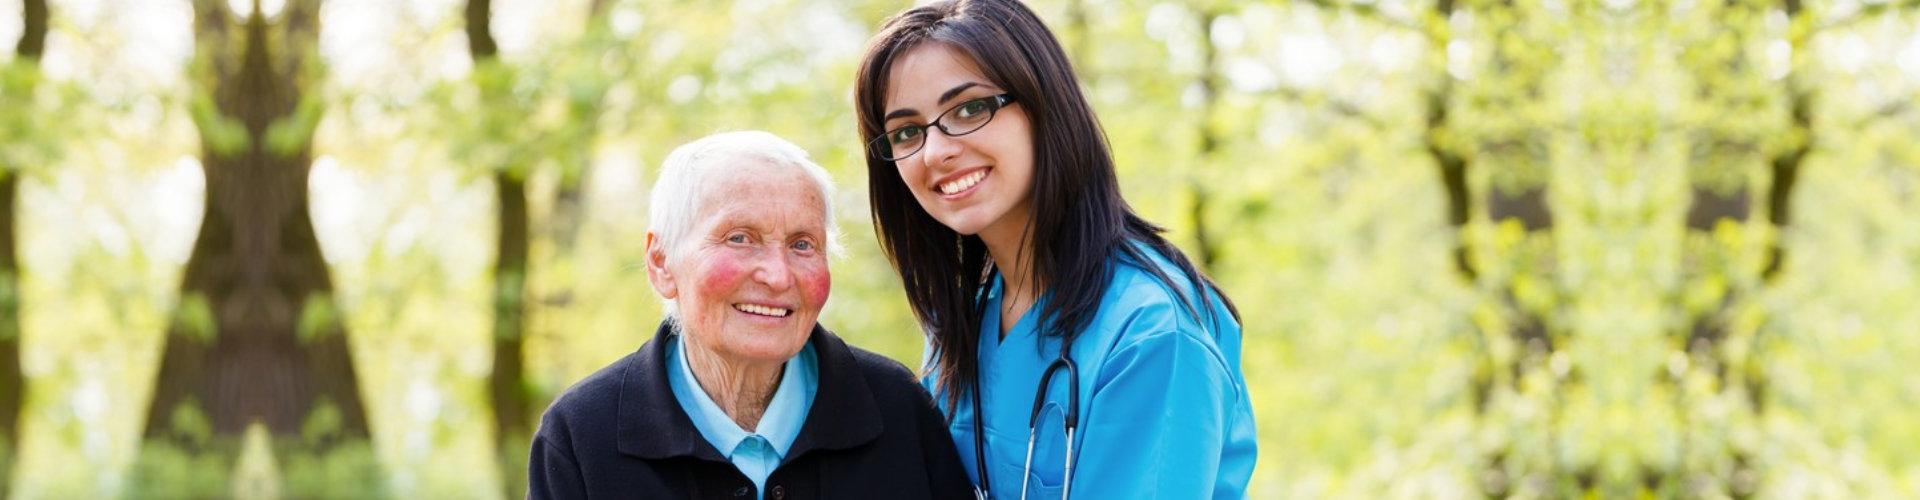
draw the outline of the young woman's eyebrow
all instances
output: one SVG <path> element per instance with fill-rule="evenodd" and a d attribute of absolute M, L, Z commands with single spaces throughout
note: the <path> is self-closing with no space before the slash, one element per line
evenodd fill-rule
<path fill-rule="evenodd" d="M 944 105 L 962 92 L 970 88 L 981 85 L 980 83 L 974 82 L 967 82 L 954 87 L 941 94 L 939 104 Z"/>
<path fill-rule="evenodd" d="M 938 102 L 940 105 L 944 105 L 962 92 L 970 88 L 983 85 L 977 82 L 966 82 L 952 88 L 942 93 Z M 896 118 L 912 116 L 920 113 L 912 108 L 902 108 L 888 113 L 882 120 L 891 120 Z"/>

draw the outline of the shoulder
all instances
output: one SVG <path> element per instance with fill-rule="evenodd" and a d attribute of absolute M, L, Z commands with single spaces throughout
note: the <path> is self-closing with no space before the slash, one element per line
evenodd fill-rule
<path fill-rule="evenodd" d="M 1202 313 L 1219 305 L 1216 296 L 1204 286 L 1196 286 L 1179 268 L 1150 248 L 1136 246 L 1148 259 L 1144 262 L 1124 254 L 1113 256 L 1111 280 L 1101 299 L 1102 316 L 1123 320 L 1129 330 L 1205 330 Z"/>
<path fill-rule="evenodd" d="M 1196 283 L 1169 259 L 1143 244 L 1133 243 L 1141 259 L 1118 251 L 1113 258 L 1111 281 L 1101 300 L 1101 309 L 1089 331 L 1103 332 L 1104 341 L 1098 342 L 1101 355 L 1122 355 L 1131 351 L 1190 352 L 1210 358 L 1229 371 L 1237 370 L 1241 330 L 1240 325 L 1217 291 L 1205 283 Z M 1200 349 L 1177 349 L 1181 345 L 1191 345 Z"/>
<path fill-rule="evenodd" d="M 832 333 L 823 331 L 826 341 L 817 344 L 817 348 L 839 352 L 819 352 L 820 363 L 834 362 L 843 364 L 846 371 L 857 375 L 859 382 L 843 379 L 844 383 L 863 384 L 876 401 L 884 406 L 927 399 L 924 388 L 915 374 L 901 362 L 881 354 L 848 344 Z M 822 384 L 835 382 L 822 378 Z"/>

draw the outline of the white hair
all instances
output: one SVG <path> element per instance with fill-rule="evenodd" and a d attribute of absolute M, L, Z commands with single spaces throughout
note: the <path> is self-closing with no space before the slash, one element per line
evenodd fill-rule
<path fill-rule="evenodd" d="M 649 194 L 649 231 L 655 234 L 655 244 L 670 263 L 677 257 L 672 251 L 690 229 L 696 214 L 700 211 L 701 195 L 710 176 L 727 173 L 727 167 L 743 160 L 759 160 L 775 166 L 798 169 L 811 180 L 822 202 L 825 248 L 831 257 L 840 253 L 838 226 L 833 211 L 834 183 L 826 170 L 811 160 L 807 152 L 795 144 L 766 131 L 735 131 L 712 134 L 677 147 L 662 161 L 659 174 Z M 669 320 L 678 315 L 674 300 L 662 297 Z"/>

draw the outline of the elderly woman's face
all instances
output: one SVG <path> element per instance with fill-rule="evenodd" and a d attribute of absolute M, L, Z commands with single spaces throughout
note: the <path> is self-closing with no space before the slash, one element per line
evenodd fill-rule
<path fill-rule="evenodd" d="M 746 362 L 784 362 L 802 349 L 831 290 L 826 251 L 826 225 L 822 218 L 824 203 L 812 181 L 799 169 L 773 165 L 758 159 L 741 160 L 712 176 L 696 196 L 695 213 L 687 233 L 662 260 L 656 261 L 657 252 L 649 252 L 649 267 L 665 273 L 649 273 L 658 293 L 676 301 L 682 327 L 691 342 L 727 359 Z"/>

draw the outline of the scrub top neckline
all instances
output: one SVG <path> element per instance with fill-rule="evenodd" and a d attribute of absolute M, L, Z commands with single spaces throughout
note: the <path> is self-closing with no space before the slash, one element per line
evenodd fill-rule
<path fill-rule="evenodd" d="M 1034 338 L 1038 335 L 1036 322 L 1051 294 L 1051 290 L 1044 291 L 1012 325 L 1003 339 L 999 332 L 1000 325 L 1004 318 L 1001 312 L 1004 278 L 996 273 L 987 294 L 986 309 L 981 326 L 989 335 L 981 335 L 983 346 L 990 350 L 997 349 L 1013 340 Z"/>

